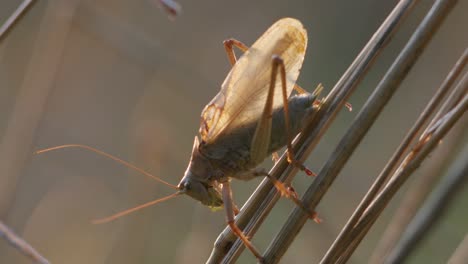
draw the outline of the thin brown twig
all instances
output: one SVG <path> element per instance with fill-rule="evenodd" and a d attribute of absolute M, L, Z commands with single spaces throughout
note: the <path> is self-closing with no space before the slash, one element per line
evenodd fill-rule
<path fill-rule="evenodd" d="M 35 138 L 35 134 L 46 108 L 46 104 L 54 84 L 56 75 L 63 61 L 63 52 L 72 24 L 75 11 L 79 0 L 62 1 L 54 0 L 46 3 L 37 31 L 37 36 L 32 47 L 30 59 L 24 67 L 25 71 L 17 89 L 18 92 L 0 143 L 0 170 L 5 175 L 2 175 L 4 184 L 0 185 L 0 215 L 6 215 L 15 197 L 14 193 L 18 186 L 19 180 L 31 153 L 31 148 Z"/>
<path fill-rule="evenodd" d="M 350 252 L 351 254 L 359 244 L 366 234 L 370 229 L 377 218 L 367 221 L 367 225 L 359 229 L 363 229 L 356 232 L 356 227 L 351 236 L 355 239 L 349 242 L 348 247 L 342 257 L 338 263 L 345 263 L 350 256 Z M 443 119 L 442 117 L 437 120 L 432 120 L 438 125 L 435 127 L 440 127 L 441 124 L 447 122 L 446 118 L 451 115 L 446 113 L 445 117 Z M 461 101 L 457 98 L 461 98 L 465 95 L 466 100 L 466 94 L 459 94 L 453 91 L 451 95 L 457 96 L 454 101 Z M 460 85 L 458 86 L 459 90 L 464 90 L 468 89 L 467 84 L 468 79 L 466 78 L 463 80 L 465 81 L 464 86 Z M 435 129 L 431 129 L 427 134 L 433 133 Z M 423 137 L 428 138 L 428 134 Z M 448 98 L 448 101 L 452 99 L 453 98 Z M 405 166 L 408 164 L 404 164 L 401 166 Z M 423 142 L 424 140 L 419 141 Z M 412 159 L 413 157 L 409 157 Z"/>
<path fill-rule="evenodd" d="M 412 250 L 416 248 L 423 237 L 427 234 L 431 227 L 435 225 L 443 216 L 448 206 L 459 191 L 463 189 L 468 181 L 468 146 L 467 144 L 456 162 L 455 161 L 447 175 L 443 177 L 438 185 L 434 190 L 421 208 L 414 217 L 407 227 L 402 236 L 394 248 L 385 260 L 385 263 L 405 263 L 405 259 L 408 257 Z"/>
<path fill-rule="evenodd" d="M 3 237 L 8 243 L 14 247 L 22 254 L 26 256 L 32 260 L 36 263 L 45 264 L 50 264 L 50 262 L 45 258 L 37 251 L 30 245 L 24 240 L 15 234 L 10 228 L 0 221 L 0 237 Z"/>
<path fill-rule="evenodd" d="M 374 263 L 380 263 L 384 257 L 397 241 L 403 230 L 412 218 L 413 214 L 423 201 L 430 190 L 433 182 L 436 180 L 438 173 L 434 172 L 420 177 L 411 185 L 415 187 L 409 190 L 401 202 L 402 206 L 398 208 L 386 230 L 382 236 L 371 257 L 369 262 Z M 468 50 L 467 48 L 454 66 L 436 93 L 426 107 L 405 139 L 386 166 L 393 163 L 396 167 L 395 159 L 402 156 L 405 151 L 401 151 L 404 145 L 409 146 L 409 137 L 412 137 L 411 142 L 417 136 L 416 127 L 418 131 L 425 121 L 429 116 L 429 112 L 435 111 L 439 102 L 461 73 L 468 61 Z M 381 176 L 385 174 L 384 170 L 375 181 L 374 185 L 379 185 L 377 189 L 372 186 L 369 192 L 373 193 L 372 197 L 366 195 L 356 211 L 341 232 L 348 232 L 356 223 L 362 215 L 364 210 L 377 193 L 390 174 L 385 175 L 385 181 Z M 436 120 L 448 111 L 445 107 L 441 107 L 433 119 Z M 458 92 L 455 88 L 449 98 L 457 98 L 456 93 Z M 446 100 L 444 104 L 445 105 L 452 100 Z M 431 123 L 426 127 L 431 127 Z"/>
<path fill-rule="evenodd" d="M 349 258 L 357 247 L 393 197 L 409 177 L 421 164 L 432 150 L 438 145 L 440 141 L 459 119 L 468 109 L 468 93 L 463 98 L 452 111 L 448 113 L 437 122 L 436 126 L 431 132 L 421 139 L 419 143 L 407 157 L 403 161 L 389 182 L 369 206 L 363 216 L 353 230 L 352 235 L 355 239 L 351 242 L 344 253 L 340 256 L 340 260 L 336 263 L 346 263 Z"/>
<path fill-rule="evenodd" d="M 325 255 L 322 260 L 322 263 L 332 262 L 337 260 L 344 246 L 349 243 L 354 238 L 350 237 L 351 231 L 361 217 L 364 212 L 393 172 L 403 156 L 403 154 L 407 152 L 412 142 L 415 140 L 422 129 L 424 124 L 428 121 L 429 117 L 434 113 L 446 94 L 452 86 L 454 82 L 462 71 L 468 60 L 468 49 L 461 57 L 430 101 L 425 108 L 413 126 L 407 134 L 400 145 L 394 153 L 364 197 Z"/>
<path fill-rule="evenodd" d="M 28 8 L 29 8 L 36 2 L 33 0 L 24 0 L 18 7 L 5 22 L 4 24 L 0 26 L 0 41 L 5 37 L 14 25 L 18 22 L 22 15 L 24 15 Z"/>

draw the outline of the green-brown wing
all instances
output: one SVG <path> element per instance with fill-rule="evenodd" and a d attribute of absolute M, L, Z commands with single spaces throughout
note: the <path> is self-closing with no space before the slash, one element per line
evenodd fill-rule
<path fill-rule="evenodd" d="M 209 144 L 214 141 L 220 136 L 248 123 L 259 119 L 264 108 L 271 76 L 272 60 L 272 55 L 279 55 L 284 61 L 287 77 L 287 89 L 290 94 L 297 79 L 304 59 L 307 42 L 307 32 L 298 20 L 290 18 L 283 18 L 271 26 L 234 65 L 223 83 L 220 91 L 205 108 L 202 112 L 201 119 L 200 133 L 203 141 Z M 277 108 L 282 106 L 281 82 L 276 82 L 273 109 Z"/>

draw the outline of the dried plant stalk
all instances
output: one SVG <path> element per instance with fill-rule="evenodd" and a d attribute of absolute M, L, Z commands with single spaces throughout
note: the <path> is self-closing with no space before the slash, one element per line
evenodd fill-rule
<path fill-rule="evenodd" d="M 316 207 L 343 166 L 375 120 L 381 111 L 408 73 L 409 70 L 414 64 L 434 33 L 456 2 L 457 1 L 437 1 L 426 17 L 413 35 L 408 43 L 393 64 L 359 114 L 352 126 L 347 132 L 325 165 L 321 170 L 317 178 L 303 196 L 302 201 L 312 210 Z M 264 256 L 266 263 L 277 263 L 284 254 L 293 240 L 307 220 L 307 218 L 304 213 L 296 208 L 291 214 L 282 229 L 269 246 Z"/>
<path fill-rule="evenodd" d="M 439 173 L 435 172 L 427 175 L 421 175 L 416 182 L 412 183 L 413 188 L 406 192 L 405 198 L 400 202 L 401 206 L 397 210 L 385 231 L 370 259 L 370 263 L 375 263 L 382 262 L 383 258 L 394 245 L 413 216 L 413 214 L 423 201 L 432 187 L 432 183 L 438 178 Z M 466 49 L 440 87 L 429 104 L 426 107 L 419 119 L 408 134 L 409 135 L 415 132 L 415 128 L 423 124 L 423 119 L 429 118 L 429 111 L 435 111 L 437 107 L 436 102 L 441 99 L 444 95 L 452 86 L 461 73 L 468 61 L 468 49 Z M 367 207 L 371 199 L 366 199 L 363 199 L 363 205 L 359 213 L 355 213 L 341 232 L 348 232 L 357 221 L 362 214 L 363 208 Z M 437 120 L 443 114 L 447 112 L 447 104 L 440 108 L 434 119 Z M 404 152 L 397 150 L 391 160 L 396 156 L 402 156 Z M 408 135 L 399 148 L 400 150 L 408 141 Z M 376 180 L 376 184 L 382 185 L 383 181 L 380 177 Z M 449 98 L 456 98 L 456 95 L 452 94 Z M 448 99 L 446 103 L 451 101 Z M 390 161 L 388 164 L 394 163 Z M 414 133 L 414 138 L 417 134 Z M 450 107 L 453 107 L 453 103 Z"/>
<path fill-rule="evenodd" d="M 12 28 L 15 24 L 27 10 L 27 9 L 31 7 L 35 2 L 34 0 L 24 0 L 12 14 L 4 23 L 4 24 L 0 26 L 0 41 L 4 38 L 5 38 L 7 34 Z"/>
<path fill-rule="evenodd" d="M 56 72 L 59 68 L 62 58 L 62 54 L 72 22 L 78 0 L 64 1 L 54 0 L 47 3 L 41 23 L 38 27 L 38 36 L 33 46 L 33 51 L 20 86 L 18 95 L 12 111 L 0 145 L 0 170 L 4 175 L 6 184 L 0 185 L 0 216 L 6 215 L 13 201 L 17 184 L 25 164 L 32 153 L 32 145 L 36 130 L 42 117 L 49 94 L 54 84 Z"/>
<path fill-rule="evenodd" d="M 451 112 L 442 114 L 440 110 L 421 137 L 419 145 L 427 144 L 424 141 L 435 129 L 440 127 L 442 124 L 446 124 L 448 118 L 454 118 L 454 111 L 458 109 L 449 109 L 447 106 L 454 108 L 458 107 L 460 112 L 460 117 L 467 110 L 463 100 L 466 100 L 468 96 L 468 74 L 465 74 L 463 79 L 452 92 L 441 110 L 451 110 Z M 366 226 L 362 227 L 357 227 L 357 223 L 349 237 L 351 238 L 347 245 L 348 247 L 343 249 L 344 253 L 342 255 L 339 263 L 345 263 L 357 246 L 377 219 L 376 218 L 367 222 Z M 416 146 L 411 154 L 407 156 L 405 160 L 392 178 L 393 184 L 396 180 L 394 178 L 401 177 L 397 180 L 404 182 L 407 178 L 400 179 L 403 177 L 409 177 L 410 173 L 402 176 L 403 173 L 399 174 L 401 169 L 406 166 L 408 161 L 414 161 L 416 158 L 411 156 L 415 154 L 415 148 L 418 155 L 417 150 L 421 146 Z M 391 192 L 392 190 L 388 191 L 391 185 L 390 183 L 379 193 L 379 197 L 383 195 L 384 192 Z M 375 205 L 377 199 L 374 199 L 372 205 Z M 366 213 L 370 210 L 371 206 L 368 206 Z M 360 222 L 364 221 L 361 217 Z M 420 166 L 418 165 L 413 170 Z M 381 211 L 376 216 L 380 215 Z M 445 114 L 445 116 L 441 115 Z"/>
<path fill-rule="evenodd" d="M 50 262 L 45 258 L 37 251 L 30 245 L 24 240 L 18 236 L 9 228 L 4 224 L 0 221 L 0 237 L 3 237 L 8 243 L 14 247 L 22 254 L 34 261 L 34 263 L 43 264 L 49 264 Z"/>
<path fill-rule="evenodd" d="M 425 134 L 421 139 L 417 145 L 405 159 L 392 177 L 390 181 L 369 206 L 363 216 L 353 229 L 351 236 L 354 238 L 340 257 L 340 260 L 336 263 L 346 263 L 346 262 L 385 208 L 396 193 L 410 176 L 421 164 L 432 150 L 438 145 L 440 141 L 459 119 L 468 109 L 468 94 L 465 93 L 462 97 L 461 101 L 457 104 L 455 108 L 443 117 L 431 128 L 429 133 Z M 468 83 L 468 79 L 464 79 L 463 85 L 466 90 Z"/>
<path fill-rule="evenodd" d="M 427 233 L 430 228 L 436 224 L 442 217 L 449 204 L 452 202 L 457 193 L 465 187 L 468 181 L 468 144 L 459 156 L 459 157 L 446 176 L 441 179 L 441 181 L 407 227 L 402 236 L 392 251 L 385 260 L 385 263 L 404 263 L 410 252 L 418 246 L 418 244 Z"/>

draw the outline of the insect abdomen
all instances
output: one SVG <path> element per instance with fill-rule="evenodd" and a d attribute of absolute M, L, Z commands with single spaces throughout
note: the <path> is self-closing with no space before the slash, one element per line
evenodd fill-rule
<path fill-rule="evenodd" d="M 259 165 L 251 162 L 250 157 L 250 150 L 257 123 L 249 123 L 232 131 L 228 134 L 220 137 L 214 142 L 210 144 L 204 145 L 202 149 L 203 155 L 210 159 L 213 165 L 225 173 L 230 175 L 249 170 Z M 316 98 L 314 94 L 305 94 L 290 97 L 288 101 L 290 117 L 290 130 L 293 136 L 297 135 L 301 130 L 304 118 L 314 111 L 313 103 Z M 267 154 L 269 155 L 274 152 L 285 146 L 287 142 L 287 138 L 285 126 L 285 121 L 284 108 L 273 109 L 272 120 L 272 126 L 270 143 Z"/>

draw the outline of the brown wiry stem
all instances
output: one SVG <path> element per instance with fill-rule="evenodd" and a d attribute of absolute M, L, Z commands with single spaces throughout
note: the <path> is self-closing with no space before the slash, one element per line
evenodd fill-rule
<path fill-rule="evenodd" d="M 390 181 L 369 206 L 363 216 L 353 230 L 351 236 L 355 238 L 348 247 L 337 263 L 345 263 L 349 258 L 367 233 L 396 193 L 410 176 L 421 164 L 432 150 L 438 145 L 440 141 L 459 119 L 468 109 L 468 95 L 465 95 L 459 104 L 451 111 L 441 119 L 434 131 L 426 135 L 405 159 L 392 177 Z"/>
<path fill-rule="evenodd" d="M 400 207 L 393 217 L 391 221 L 369 261 L 372 263 L 382 262 L 383 257 L 396 241 L 406 225 L 410 220 L 415 210 L 422 201 L 428 192 L 432 182 L 434 182 L 436 174 L 427 175 L 432 176 L 430 180 L 428 177 L 421 177 L 411 185 L 416 189 L 410 193 L 408 191 L 406 196 L 401 204 L 405 206 Z M 423 124 L 429 118 L 429 114 L 435 111 L 442 98 L 460 75 L 465 66 L 468 61 L 468 49 L 466 49 L 429 103 L 428 104 L 419 118 L 400 146 L 386 166 L 386 168 L 390 166 L 396 166 L 396 163 L 407 149 L 409 146 L 410 141 L 414 140 Z M 361 204 L 341 232 L 346 234 L 353 227 L 361 216 L 364 210 L 375 196 L 384 183 L 389 178 L 389 173 L 383 173 L 388 170 L 384 169 L 375 182 Z M 443 106 L 433 119 L 436 120 L 444 113 L 446 113 L 446 108 Z M 450 98 L 456 98 L 456 94 L 457 90 L 455 89 L 446 102 L 450 102 Z M 421 188 L 421 186 L 426 186 L 426 188 Z M 432 126 L 429 123 L 428 127 Z"/>
<path fill-rule="evenodd" d="M 405 47 L 377 87 L 358 115 L 355 121 L 345 135 L 325 165 L 319 173 L 317 178 L 307 190 L 302 199 L 303 202 L 308 205 L 311 210 L 314 210 L 325 194 L 335 179 L 342 168 L 376 119 L 379 114 L 390 99 L 420 55 L 435 32 L 456 2 L 457 1 L 438 1 L 433 7 L 411 38 Z M 274 239 L 268 248 L 264 256 L 266 263 L 277 263 L 286 251 L 307 220 L 306 216 L 301 211 L 296 208 L 291 214 L 279 233 Z"/>
<path fill-rule="evenodd" d="M 22 254 L 26 256 L 32 260 L 36 263 L 43 264 L 49 264 L 50 262 L 45 258 L 37 251 L 30 245 L 24 240 L 15 234 L 11 229 L 1 222 L 0 223 L 0 237 L 3 237 L 8 243 L 14 247 Z"/>
<path fill-rule="evenodd" d="M 18 7 L 4 23 L 4 24 L 0 26 L 0 41 L 4 38 L 5 38 L 8 33 L 19 20 L 25 13 L 35 2 L 34 0 L 24 0 Z"/>
<path fill-rule="evenodd" d="M 427 200 L 409 224 L 395 247 L 385 260 L 385 263 L 405 263 L 405 259 L 409 256 L 410 252 L 418 246 L 423 237 L 427 234 L 431 227 L 435 225 L 443 216 L 448 206 L 459 191 L 463 189 L 468 181 L 468 144 L 460 155 L 458 160 L 454 164 L 447 175 L 443 177 L 438 185 L 433 191 Z"/>
<path fill-rule="evenodd" d="M 336 260 L 337 263 L 345 263 L 355 249 L 370 229 L 377 218 L 368 221 L 367 226 L 361 227 L 361 231 L 356 231 L 357 227 L 355 225 L 351 231 L 350 229 L 349 239 L 346 244 L 341 250 L 341 255 L 339 260 Z M 451 105 L 453 109 L 457 104 L 453 102 L 461 103 L 459 102 L 463 99 L 460 99 L 466 97 L 466 91 L 468 88 L 468 74 L 465 74 L 463 79 L 451 93 L 449 97 L 444 104 L 444 106 Z M 423 134 L 422 139 L 426 138 L 433 133 L 435 128 L 439 128 L 441 125 L 441 123 L 447 123 L 447 117 L 454 117 L 446 113 L 442 113 L 439 110 L 438 115 L 436 115 L 430 123 L 430 125 Z M 408 160 L 414 158 L 410 155 L 408 155 L 405 161 L 400 167 L 405 166 Z M 380 197 L 384 191 L 387 190 L 390 184 L 387 185 L 379 194 Z M 368 213 L 370 206 L 369 206 L 364 213 Z M 372 202 L 373 205 L 377 199 L 374 199 Z M 362 222 L 363 217 L 358 221 Z M 451 110 L 443 107 L 442 109 Z M 431 125 L 437 123 L 437 126 Z M 381 206 L 386 206 L 385 202 L 383 205 Z M 447 104 L 447 102 L 452 102 L 452 103 Z M 414 156 L 414 149 L 412 154 Z M 380 211 L 376 217 L 381 213 Z M 421 139 L 420 144 L 423 142 Z M 445 115 L 445 118 L 442 116 Z"/>

